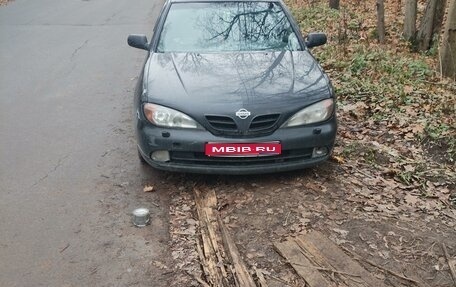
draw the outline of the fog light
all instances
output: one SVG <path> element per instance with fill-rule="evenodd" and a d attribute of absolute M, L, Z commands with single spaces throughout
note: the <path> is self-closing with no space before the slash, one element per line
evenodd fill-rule
<path fill-rule="evenodd" d="M 328 153 L 328 149 L 325 147 L 315 147 L 313 150 L 312 158 L 313 157 L 319 157 L 326 156 Z"/>
<path fill-rule="evenodd" d="M 157 150 L 159 151 L 154 151 L 151 156 L 152 160 L 162 162 L 166 162 L 170 160 L 169 152 L 166 150 Z"/>

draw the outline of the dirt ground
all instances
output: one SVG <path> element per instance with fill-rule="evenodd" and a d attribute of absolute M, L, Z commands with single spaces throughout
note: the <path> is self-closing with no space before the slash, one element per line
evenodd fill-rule
<path fill-rule="evenodd" d="M 257 176 L 202 176 L 163 173 L 165 186 L 171 191 L 169 220 L 170 224 L 170 247 L 171 257 L 154 263 L 165 272 L 174 272 L 173 286 L 200 286 L 190 275 L 200 270 L 195 241 L 198 235 L 198 224 L 192 190 L 195 186 L 201 189 L 215 189 L 218 200 L 218 207 L 223 221 L 228 226 L 243 257 L 249 267 L 256 267 L 265 273 L 269 286 L 305 286 L 304 282 L 284 259 L 279 256 L 273 248 L 273 242 L 315 230 L 320 231 L 336 243 L 383 267 L 430 286 L 454 286 L 442 248 L 445 243 L 450 255 L 456 256 L 456 209 L 436 197 L 423 199 L 406 191 L 403 186 L 392 187 L 366 173 L 348 170 L 341 164 L 332 161 L 315 168 L 288 173 Z M 363 266 L 391 286 L 415 286 L 369 265 Z"/>

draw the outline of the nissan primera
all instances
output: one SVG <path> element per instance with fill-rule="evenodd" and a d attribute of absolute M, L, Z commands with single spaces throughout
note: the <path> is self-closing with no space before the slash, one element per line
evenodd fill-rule
<path fill-rule="evenodd" d="M 321 33 L 310 33 L 304 38 L 283 2 L 277 1 L 234 0 L 229 1 L 211 0 L 168 0 L 165 4 L 155 26 L 151 42 L 143 35 L 130 35 L 127 42 L 130 46 L 146 50 L 148 54 L 137 84 L 134 103 L 138 153 L 141 160 L 158 169 L 199 173 L 242 174 L 278 172 L 303 168 L 317 164 L 329 158 L 334 144 L 337 126 L 335 112 L 335 95 L 329 79 L 308 49 L 326 43 L 326 35 Z"/>

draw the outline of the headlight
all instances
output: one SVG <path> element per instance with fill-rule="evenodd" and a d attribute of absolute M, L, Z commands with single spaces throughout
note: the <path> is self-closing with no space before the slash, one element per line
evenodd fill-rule
<path fill-rule="evenodd" d="M 290 127 L 310 124 L 327 120 L 332 114 L 334 109 L 334 99 L 327 99 L 316 103 L 301 110 L 292 116 L 282 127 Z"/>
<path fill-rule="evenodd" d="M 143 107 L 145 116 L 151 123 L 157 126 L 166 127 L 189 128 L 199 128 L 198 123 L 188 116 L 178 111 L 169 108 L 154 104 L 146 103 Z"/>

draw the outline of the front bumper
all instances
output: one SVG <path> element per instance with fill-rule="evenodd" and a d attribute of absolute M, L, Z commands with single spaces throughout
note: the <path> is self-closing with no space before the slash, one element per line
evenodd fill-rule
<path fill-rule="evenodd" d="M 277 129 L 272 135 L 250 138 L 228 138 L 216 136 L 205 130 L 175 129 L 160 128 L 143 121 L 137 121 L 137 137 L 139 150 L 143 157 L 152 167 L 162 170 L 182 172 L 213 174 L 251 174 L 270 173 L 294 170 L 313 166 L 328 159 L 332 150 L 336 136 L 337 124 L 334 116 L 328 121 L 317 125 Z M 238 157 L 234 158 L 208 157 L 204 155 L 205 143 L 210 142 L 233 143 L 273 142 L 278 140 L 282 146 L 282 154 L 277 156 L 257 157 Z M 166 162 L 155 161 L 151 157 L 151 153 L 158 150 L 167 150 L 170 154 L 170 160 Z M 312 156 L 315 147 L 326 147 L 328 151 L 327 155 L 316 157 Z"/>

